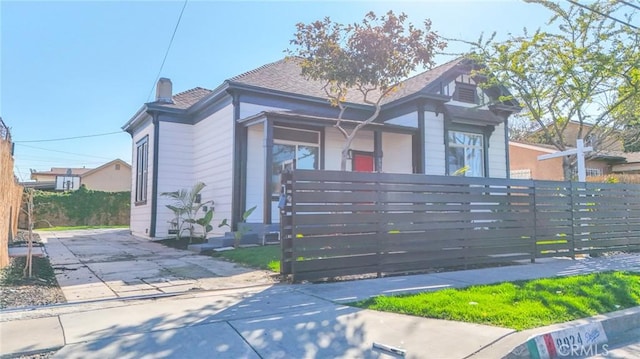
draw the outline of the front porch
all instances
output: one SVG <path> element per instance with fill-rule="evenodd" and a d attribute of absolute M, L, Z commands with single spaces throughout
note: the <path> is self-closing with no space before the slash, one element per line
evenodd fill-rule
<path fill-rule="evenodd" d="M 242 137 L 239 142 L 243 144 L 238 166 L 240 183 L 242 188 L 240 202 L 243 206 L 242 210 L 257 206 L 247 223 L 261 223 L 266 226 L 279 223 L 279 215 L 278 202 L 281 191 L 280 177 L 282 173 L 296 169 L 323 170 L 339 170 L 345 138 L 334 126 L 337 121 L 333 118 L 321 117 L 278 111 L 260 113 L 239 121 L 237 129 Z M 420 147 L 415 145 L 419 137 L 417 128 L 397 125 L 374 123 L 361 129 L 352 143 L 346 171 L 399 173 L 416 173 L 422 160 Z M 343 119 L 343 126 L 353 128 L 358 122 Z"/>

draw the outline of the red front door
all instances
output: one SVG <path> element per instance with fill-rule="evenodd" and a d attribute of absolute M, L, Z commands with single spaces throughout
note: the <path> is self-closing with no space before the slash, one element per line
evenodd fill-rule
<path fill-rule="evenodd" d="M 374 172 L 374 160 L 373 155 L 365 153 L 353 153 L 353 161 L 352 163 L 353 167 L 353 171 L 358 172 Z"/>

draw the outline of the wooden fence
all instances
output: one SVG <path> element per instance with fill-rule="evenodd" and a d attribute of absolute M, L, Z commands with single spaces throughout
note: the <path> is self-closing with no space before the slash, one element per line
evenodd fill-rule
<path fill-rule="evenodd" d="M 8 241 L 15 236 L 17 230 L 18 216 L 20 212 L 23 191 L 22 186 L 19 186 L 15 178 L 13 170 L 14 161 L 12 154 L 12 145 L 11 136 L 8 128 L 0 118 L 0 269 L 9 264 L 8 249 Z"/>
<path fill-rule="evenodd" d="M 578 254 L 640 249 L 640 185 L 634 185 L 518 180 L 468 177 L 297 170 L 283 177 L 287 196 L 286 206 L 281 213 L 282 274 L 291 275 L 294 281 L 374 273 L 378 275 L 413 272 L 445 267 L 462 267 L 481 264 L 495 264 L 553 256 L 566 256 L 574 258 Z"/>

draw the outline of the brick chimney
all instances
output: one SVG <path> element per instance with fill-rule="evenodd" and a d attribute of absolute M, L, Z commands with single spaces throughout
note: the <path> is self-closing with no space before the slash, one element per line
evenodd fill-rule
<path fill-rule="evenodd" d="M 173 104 L 172 97 L 172 83 L 170 79 L 166 78 L 160 78 L 157 83 L 156 90 L 156 102 L 162 103 Z"/>

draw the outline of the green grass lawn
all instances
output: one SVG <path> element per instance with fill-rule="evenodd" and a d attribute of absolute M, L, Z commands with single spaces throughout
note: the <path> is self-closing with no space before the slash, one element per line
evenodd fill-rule
<path fill-rule="evenodd" d="M 38 228 L 35 230 L 40 231 L 63 231 L 71 230 L 94 229 L 101 229 L 124 228 L 129 228 L 129 225 L 120 225 L 118 226 L 60 226 L 52 227 Z"/>
<path fill-rule="evenodd" d="M 521 330 L 554 324 L 614 311 L 640 305 L 640 273 L 619 272 L 595 273 L 594 274 L 540 279 L 528 281 L 507 282 L 498 284 L 475 286 L 462 289 L 448 289 L 411 295 L 374 297 L 367 300 L 349 304 L 357 307 L 426 317 L 493 325 Z"/>
<path fill-rule="evenodd" d="M 212 256 L 217 257 L 224 258 L 231 261 L 258 268 L 270 270 L 276 272 L 280 272 L 280 261 L 281 251 L 280 246 L 274 245 L 268 245 L 266 246 L 240 248 L 232 250 L 219 252 L 213 252 Z"/>

